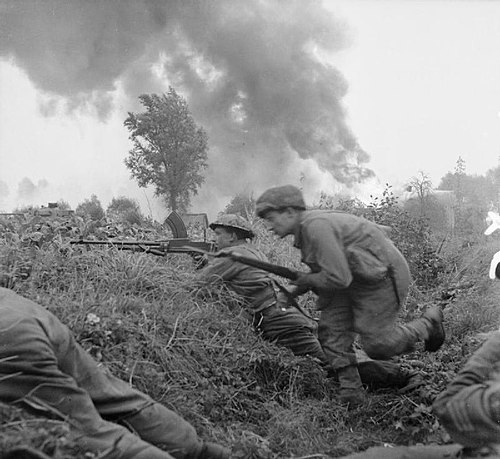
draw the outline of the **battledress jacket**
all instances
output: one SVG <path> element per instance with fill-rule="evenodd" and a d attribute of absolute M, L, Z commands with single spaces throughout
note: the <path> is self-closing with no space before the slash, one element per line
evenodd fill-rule
<path fill-rule="evenodd" d="M 212 260 L 204 269 L 199 272 L 198 278 L 200 281 L 209 283 L 217 281 L 230 282 L 230 288 L 244 300 L 246 309 L 253 314 L 261 311 L 273 304 L 276 300 L 277 285 L 269 275 L 261 269 L 245 265 L 241 263 L 235 262 L 230 257 L 221 257 Z M 231 253 L 257 259 L 263 261 L 268 261 L 263 253 L 255 247 L 248 243 L 243 243 L 224 248 L 220 252 L 227 253 Z"/>
<path fill-rule="evenodd" d="M 459 372 L 453 381 L 447 386 L 446 390 L 437 397 L 433 405 L 433 410 L 454 441 L 466 446 L 478 447 L 490 444 L 500 444 L 500 331 L 493 334 L 473 355 Z"/>
<path fill-rule="evenodd" d="M 318 308 L 329 301 L 329 295 L 335 291 L 349 289 L 363 283 L 375 284 L 388 277 L 388 267 L 391 269 L 398 298 L 402 302 L 406 296 L 410 278 L 409 268 L 403 256 L 387 236 L 387 228 L 364 219 L 344 212 L 314 210 L 304 212 L 299 226 L 295 234 L 294 245 L 301 250 L 302 261 L 310 267 L 311 273 L 307 275 L 308 281 L 319 296 Z"/>

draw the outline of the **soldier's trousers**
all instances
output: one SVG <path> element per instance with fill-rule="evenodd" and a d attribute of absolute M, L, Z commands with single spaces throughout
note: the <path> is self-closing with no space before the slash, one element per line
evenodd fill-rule
<path fill-rule="evenodd" d="M 400 306 L 391 279 L 387 279 L 375 285 L 361 285 L 354 283 L 347 289 L 336 291 L 327 297 L 323 296 L 318 299 L 318 307 L 321 311 L 318 332 L 319 340 L 328 359 L 334 368 L 345 368 L 356 364 L 356 357 L 353 346 L 356 334 L 360 335 L 360 344 L 369 357 L 373 359 L 388 359 L 414 350 L 416 343 L 426 337 L 428 325 L 421 319 L 417 319 L 404 325 L 397 323 Z"/>
<path fill-rule="evenodd" d="M 275 305 L 268 308 L 254 318 L 254 325 L 261 334 L 264 339 L 274 342 L 279 345 L 284 346 L 292 350 L 295 355 L 309 355 L 318 359 L 324 363 L 325 357 L 322 348 L 316 336 L 317 323 L 313 319 L 308 317 L 292 305 Z"/>
<path fill-rule="evenodd" d="M 148 459 L 197 458 L 203 446 L 193 427 L 181 417 L 123 381 L 113 376 L 96 362 L 75 340 L 67 327 L 45 309 L 3 288 L 0 292 L 0 400 L 5 403 L 14 403 L 31 409 L 43 416 L 57 417 L 68 421 L 72 438 L 84 448 L 98 453 L 107 459 Z"/>
<path fill-rule="evenodd" d="M 309 355 L 319 360 L 326 369 L 330 368 L 330 363 L 317 337 L 317 322 L 305 315 L 295 307 L 290 305 L 281 307 L 277 305 L 268 309 L 265 314 L 260 316 L 256 324 L 260 323 L 258 329 L 261 333 L 263 338 L 289 348 L 296 355 Z M 362 349 L 355 349 L 355 358 L 362 383 L 373 388 L 380 388 L 393 387 L 400 388 L 406 385 L 409 379 L 409 374 L 403 371 L 397 363 L 390 361 L 378 361 L 370 359 Z"/>

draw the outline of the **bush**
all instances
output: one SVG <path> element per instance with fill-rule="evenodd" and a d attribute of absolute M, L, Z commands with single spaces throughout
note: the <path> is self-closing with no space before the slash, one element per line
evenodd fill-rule
<path fill-rule="evenodd" d="M 323 194 L 319 204 L 320 208 L 330 208 L 331 205 L 335 205 L 335 209 L 361 216 L 378 224 L 391 227 L 390 238 L 405 257 L 409 265 L 413 277 L 418 287 L 427 289 L 435 287 L 439 283 L 440 277 L 445 271 L 445 262 L 437 252 L 437 243 L 428 222 L 425 218 L 413 216 L 401 207 L 393 193 L 390 185 L 387 185 L 381 197 L 372 197 L 372 201 L 367 205 L 356 199 L 344 199 L 336 200 Z"/>
<path fill-rule="evenodd" d="M 131 224 L 140 225 L 144 219 L 144 217 L 140 210 L 139 204 L 135 201 L 126 197 L 122 196 L 117 198 L 113 198 L 111 202 L 108 206 L 106 212 L 107 217 L 113 221 Z"/>
<path fill-rule="evenodd" d="M 101 220 L 105 218 L 105 213 L 101 203 L 97 196 L 93 194 L 90 198 L 81 203 L 77 205 L 75 212 L 78 215 L 90 218 L 92 220 L 97 221 Z"/>

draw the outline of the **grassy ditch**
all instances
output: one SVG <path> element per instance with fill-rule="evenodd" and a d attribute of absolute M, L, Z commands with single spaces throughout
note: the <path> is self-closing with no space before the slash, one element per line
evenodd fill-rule
<path fill-rule="evenodd" d="M 72 329 L 77 339 L 96 359 L 109 367 L 113 373 L 177 412 L 194 425 L 201 437 L 227 445 L 235 458 L 334 458 L 382 444 L 446 443 L 449 438 L 430 411 L 429 405 L 481 341 L 481 334 L 497 327 L 499 315 L 496 305 L 500 286 L 487 279 L 489 261 L 496 250 L 494 242 L 484 242 L 455 257 L 436 288 L 428 289 L 415 285 L 402 319 L 411 319 L 428 304 L 440 303 L 445 311 L 449 340 L 438 353 L 430 355 L 418 351 L 400 359 L 403 366 L 420 370 L 426 380 L 424 386 L 406 395 L 387 390 L 372 392 L 367 405 L 358 410 L 348 411 L 337 402 L 337 387 L 312 359 L 295 357 L 287 350 L 261 340 L 251 329 L 234 296 L 223 288 L 215 287 L 208 292 L 197 287 L 194 281 L 195 272 L 190 256 L 158 257 L 109 249 L 86 250 L 70 246 L 64 236 L 51 238 L 41 245 L 33 245 L 21 230 L 11 229 L 0 237 L 0 283 L 47 307 Z M 0 450 L 4 451 L 17 444 L 28 444 L 52 458 L 86 457 L 64 436 L 67 429 L 63 422 L 53 426 L 11 407 L 3 407 L 0 422 Z M 296 254 L 285 241 L 274 241 L 264 234 L 257 241 L 273 261 L 300 267 Z"/>

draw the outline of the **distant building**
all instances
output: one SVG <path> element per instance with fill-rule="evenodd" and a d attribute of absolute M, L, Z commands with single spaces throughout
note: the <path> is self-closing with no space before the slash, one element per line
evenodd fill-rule
<path fill-rule="evenodd" d="M 457 199 L 454 191 L 450 190 L 444 190 L 432 189 L 429 193 L 429 197 L 434 208 L 437 207 L 442 209 L 444 213 L 445 222 L 447 229 L 453 231 L 455 227 L 455 210 L 457 203 Z M 401 195 L 399 198 L 402 205 L 406 207 L 410 204 L 419 204 L 419 196 L 414 187 L 409 186 Z"/>

